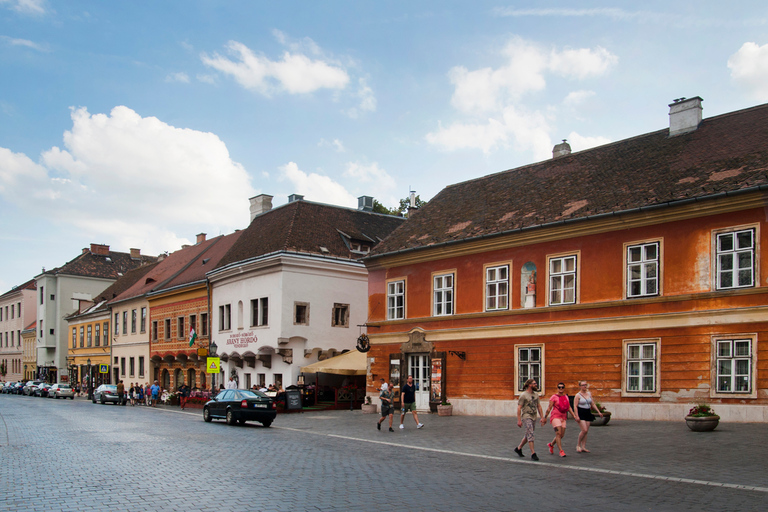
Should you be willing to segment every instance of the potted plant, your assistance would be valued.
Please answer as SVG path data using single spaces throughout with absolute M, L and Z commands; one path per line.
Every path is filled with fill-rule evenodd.
M 704 403 L 700 403 L 691 408 L 685 418 L 686 424 L 691 431 L 701 432 L 714 430 L 718 425 L 720 417 L 716 414 L 709 404 Z
M 366 396 L 365 398 L 365 402 L 361 405 L 361 409 L 364 414 L 373 414 L 377 412 L 377 407 L 376 405 L 372 403 L 371 396 Z
M 603 415 L 602 417 L 597 416 L 591 421 L 591 426 L 604 426 L 608 424 L 611 418 L 611 412 L 607 411 L 605 407 L 600 402 L 595 402 L 595 405 L 598 409 Z
M 443 399 L 442 403 L 437 406 L 437 411 L 439 416 L 452 416 L 452 404 L 445 399 Z

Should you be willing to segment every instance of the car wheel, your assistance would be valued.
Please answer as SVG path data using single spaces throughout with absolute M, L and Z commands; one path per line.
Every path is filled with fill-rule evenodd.
M 234 425 L 235 423 L 235 419 L 233 414 L 231 410 L 228 410 L 226 416 L 226 421 L 228 425 Z
M 103 394 L 100 398 L 100 402 L 103 406 L 104 405 L 106 404 Z
M 58 394 L 54 394 L 53 396 L 55 399 L 59 399 L 60 398 Z
M 211 422 L 212 420 L 212 418 L 208 407 L 204 407 L 203 412 L 203 418 L 205 422 Z
M 263 426 L 263 427 L 268 428 L 271 426 L 272 422 L 272 420 L 266 420 L 261 422 Z
M 96 397 L 92 398 L 92 403 L 96 404 L 97 402 L 95 398 Z
M 73 396 L 69 398 L 72 400 L 74 400 L 74 396 Z

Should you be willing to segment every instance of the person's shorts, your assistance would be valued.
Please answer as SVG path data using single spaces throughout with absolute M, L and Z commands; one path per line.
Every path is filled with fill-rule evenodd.
M 522 425 L 525 431 L 525 437 L 528 442 L 534 442 L 535 420 L 530 418 L 522 418 Z
M 389 415 L 394 414 L 394 408 L 390 406 L 381 405 L 381 417 L 385 417 Z
M 552 426 L 552 427 L 556 428 L 561 427 L 566 427 L 566 420 L 561 418 L 550 418 L 550 422 Z
M 577 407 L 577 413 L 579 417 L 579 420 L 583 421 L 587 421 L 590 422 L 595 419 L 595 417 L 592 413 L 590 408 L 587 408 Z
M 416 406 L 415 402 L 413 403 L 403 403 L 403 412 L 409 412 L 407 411 L 416 412 Z

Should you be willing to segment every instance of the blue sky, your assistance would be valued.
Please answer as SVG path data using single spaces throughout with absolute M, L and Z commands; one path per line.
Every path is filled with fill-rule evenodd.
M 553 145 L 567 138 L 575 151 L 668 127 L 668 104 L 678 97 L 702 96 L 705 118 L 768 102 L 768 5 L 764 2 L 546 2 L 314 2 L 198 1 L 128 2 L 0 0 L 0 242 L 3 246 L 0 292 L 73 258 L 93 241 L 123 252 L 134 246 L 147 255 L 176 250 L 202 232 L 212 236 L 247 227 L 249 197 L 261 193 L 273 195 L 276 207 L 294 192 L 316 201 L 355 207 L 358 195 L 369 195 L 392 207 L 412 189 L 427 200 L 447 185 L 550 158 Z

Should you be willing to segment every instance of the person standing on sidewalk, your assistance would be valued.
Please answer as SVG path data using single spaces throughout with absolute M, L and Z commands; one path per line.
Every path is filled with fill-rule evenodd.
M 558 448 L 560 457 L 565 457 L 566 455 L 562 447 L 562 442 L 565 432 L 568 412 L 570 412 L 574 419 L 578 420 L 568 398 L 565 394 L 565 384 L 561 382 L 557 386 L 557 393 L 553 395 L 550 399 L 548 408 L 544 418 L 549 417 L 555 432 L 555 437 L 552 442 L 547 444 L 550 454 L 554 454 L 554 444 Z
M 522 450 L 526 443 L 529 445 L 531 452 L 531 458 L 535 461 L 539 460 L 534 447 L 534 439 L 535 421 L 538 414 L 541 418 L 541 424 L 544 425 L 546 421 L 543 414 L 537 391 L 537 383 L 535 379 L 527 379 L 524 384 L 524 390 L 519 399 L 517 410 L 517 421 L 518 427 L 525 427 L 525 435 L 519 444 L 514 450 L 520 457 L 524 457 Z
M 157 401 L 158 400 L 161 388 L 160 387 L 157 380 L 155 380 L 153 384 L 150 388 L 151 399 L 151 403 L 152 407 L 156 407 Z
M 119 405 L 126 405 L 125 396 L 125 387 L 122 380 L 119 380 L 117 385 L 117 389 L 116 389 L 119 401 L 118 402 Z
M 406 384 L 402 386 L 401 393 L 401 399 L 402 405 L 400 423 L 399 429 L 404 429 L 404 418 L 408 411 L 412 411 L 411 412 L 416 424 L 418 430 L 424 426 L 419 421 L 416 409 L 415 398 L 415 393 L 416 389 L 414 384 L 412 375 L 408 375 Z
M 388 415 L 389 417 L 389 431 L 394 432 L 393 427 L 393 418 L 394 408 L 393 406 L 394 394 L 390 386 L 385 382 L 382 386 L 380 394 L 381 406 L 381 417 L 377 423 L 377 429 L 381 431 L 381 424 Z

